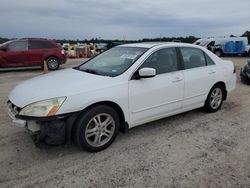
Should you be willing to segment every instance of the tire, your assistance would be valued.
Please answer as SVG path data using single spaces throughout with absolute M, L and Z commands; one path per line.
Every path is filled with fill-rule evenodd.
M 221 107 L 223 103 L 223 99 L 225 98 L 225 92 L 224 87 L 220 84 L 216 84 L 210 91 L 205 102 L 204 109 L 205 111 L 210 113 L 217 112 Z
M 216 50 L 215 53 L 218 57 L 221 57 L 222 55 L 222 51 L 220 50 Z
M 59 59 L 55 57 L 49 57 L 49 59 L 48 57 L 46 61 L 47 63 L 48 69 L 53 71 L 58 69 L 60 65 Z
M 241 82 L 244 84 L 250 85 L 250 81 L 245 78 L 246 77 L 240 76 L 241 78 Z
M 112 144 L 116 137 L 119 129 L 120 125 L 119 115 L 117 113 L 112 107 L 104 105 L 98 105 L 100 106 L 95 106 L 91 108 L 85 112 L 81 114 L 74 128 L 74 139 L 76 144 L 82 149 L 84 149 L 91 152 L 97 152 L 105 149 Z M 103 122 L 108 121 L 106 124 Z
M 247 57 L 248 53 L 246 50 L 245 52 L 239 55 L 239 56 L 243 57 Z

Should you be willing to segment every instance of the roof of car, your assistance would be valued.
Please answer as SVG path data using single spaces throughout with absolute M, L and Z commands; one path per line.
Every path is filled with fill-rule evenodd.
M 50 39 L 44 38 L 20 38 L 20 40 L 48 40 Z
M 147 48 L 151 48 L 157 46 L 165 45 L 174 46 L 185 46 L 194 47 L 196 46 L 197 48 L 197 45 L 189 44 L 185 43 L 167 42 L 144 42 L 140 43 L 136 43 L 126 44 L 120 45 L 118 46 L 127 47 L 134 47 Z
M 144 42 L 140 43 L 138 43 L 124 44 L 119 46 L 128 47 L 136 47 L 147 48 L 151 48 L 158 45 L 162 44 L 162 42 Z

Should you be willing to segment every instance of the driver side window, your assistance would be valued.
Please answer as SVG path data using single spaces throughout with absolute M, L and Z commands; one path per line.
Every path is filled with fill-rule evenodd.
M 162 74 L 177 71 L 178 69 L 177 62 L 177 58 L 176 49 L 174 48 L 166 48 L 157 51 L 150 55 L 150 57 L 142 64 L 141 68 L 153 68 L 156 70 L 156 74 Z
M 12 42 L 8 45 L 9 51 L 26 51 L 28 50 L 28 46 L 27 41 L 14 41 L 16 42 Z

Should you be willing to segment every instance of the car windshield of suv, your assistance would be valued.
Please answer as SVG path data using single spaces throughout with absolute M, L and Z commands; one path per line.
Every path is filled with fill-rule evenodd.
M 12 41 L 7 41 L 7 42 L 0 44 L 0 47 L 4 46 Z
M 131 47 L 115 47 L 91 59 L 76 69 L 90 73 L 95 74 L 106 76 L 114 77 L 119 75 L 126 71 L 133 63 L 147 51 L 147 48 Z

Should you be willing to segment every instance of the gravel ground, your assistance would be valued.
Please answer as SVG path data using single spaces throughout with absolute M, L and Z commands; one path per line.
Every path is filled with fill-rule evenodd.
M 119 134 L 115 142 L 106 150 L 96 153 L 90 153 L 80 150 L 73 145 L 68 145 L 44 149 L 36 148 L 25 130 L 14 126 L 5 112 L 7 95 L 13 87 L 23 80 L 42 74 L 38 68 L 33 70 L 9 71 L 0 72 L 0 124 L 1 128 L 0 135 L 0 187 L 100 187 L 205 187 L 230 187 L 235 188 L 240 187 L 250 187 L 250 86 L 244 85 L 238 80 L 236 90 L 229 95 L 221 110 L 213 114 L 209 114 L 196 110 L 164 119 L 131 129 L 127 134 Z M 233 60 L 237 68 L 237 75 L 245 62 L 246 58 L 226 58 Z M 69 60 L 63 68 L 79 64 L 82 60 Z

